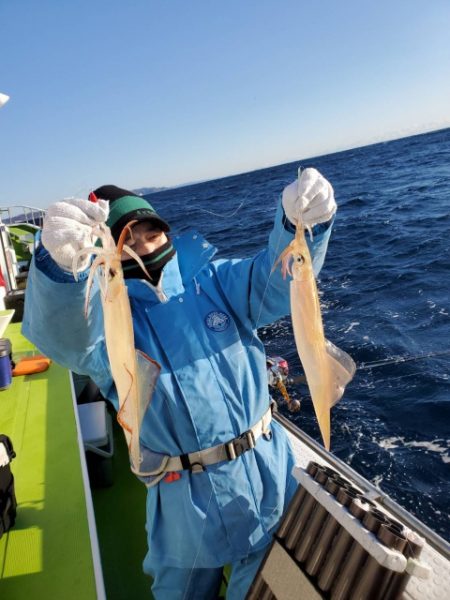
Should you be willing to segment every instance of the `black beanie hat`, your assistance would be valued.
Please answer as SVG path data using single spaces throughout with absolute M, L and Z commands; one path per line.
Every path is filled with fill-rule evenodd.
M 124 226 L 132 220 L 154 222 L 156 226 L 164 232 L 168 232 L 170 228 L 167 222 L 159 216 L 149 202 L 140 196 L 130 191 L 118 187 L 114 185 L 103 185 L 92 192 L 97 199 L 109 200 L 110 206 L 109 216 L 106 224 L 110 227 L 113 238 L 117 241 Z

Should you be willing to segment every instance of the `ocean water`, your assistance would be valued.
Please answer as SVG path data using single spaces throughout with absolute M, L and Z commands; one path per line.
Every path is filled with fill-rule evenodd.
M 154 193 L 147 197 L 177 232 L 195 228 L 220 249 L 218 256 L 235 257 L 251 256 L 265 246 L 281 190 L 296 177 L 297 166 L 318 168 L 333 184 L 339 207 L 325 265 L 320 275 L 319 284 L 326 336 L 352 356 L 359 367 L 342 400 L 332 411 L 332 449 L 334 453 L 378 486 L 447 540 L 450 536 L 450 129 L 364 147 L 175 189 Z M 259 331 L 269 354 L 283 355 L 289 361 L 291 376 L 301 373 L 289 317 Z M 306 387 L 290 386 L 291 397 L 303 399 L 300 414 L 287 416 L 314 438 L 321 440 Z

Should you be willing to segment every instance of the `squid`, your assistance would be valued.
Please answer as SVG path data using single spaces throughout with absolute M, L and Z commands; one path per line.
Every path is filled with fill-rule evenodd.
M 124 432 L 129 451 L 131 470 L 138 475 L 141 462 L 140 433 L 143 418 L 152 396 L 161 368 L 159 364 L 144 353 L 135 349 L 134 335 L 130 303 L 124 280 L 121 262 L 122 252 L 126 252 L 136 260 L 144 271 L 147 271 L 141 260 L 132 249 L 125 245 L 125 240 L 131 231 L 131 227 L 138 221 L 131 221 L 124 228 L 116 245 L 107 225 L 99 224 L 92 233 L 100 238 L 102 246 L 83 249 L 74 256 L 72 266 L 74 276 L 77 280 L 77 267 L 81 256 L 91 253 L 97 255 L 91 265 L 88 279 L 85 306 L 85 315 L 87 316 L 91 289 L 96 275 L 99 283 L 103 312 L 105 341 L 111 372 L 117 391 L 119 403 L 117 419 Z
M 293 329 L 297 351 L 302 364 L 325 448 L 330 450 L 330 409 L 342 398 L 346 386 L 352 379 L 356 370 L 356 366 L 352 358 L 325 338 L 318 293 L 311 257 L 305 235 L 304 225 L 300 217 L 297 222 L 295 236 L 293 240 L 281 254 L 275 264 L 273 270 L 280 262 L 283 278 L 291 275 L 290 288 L 290 304 Z

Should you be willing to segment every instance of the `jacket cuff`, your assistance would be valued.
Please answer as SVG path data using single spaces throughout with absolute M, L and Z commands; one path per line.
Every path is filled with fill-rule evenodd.
M 334 215 L 329 220 L 323 223 L 320 223 L 313 226 L 312 231 L 313 237 L 318 236 L 316 235 L 321 235 L 327 231 L 331 226 L 334 220 Z M 282 224 L 285 230 L 291 233 L 295 233 L 296 227 L 287 217 L 284 211 L 284 208 L 282 207 L 283 214 L 282 217 Z
M 76 281 L 72 273 L 63 270 L 53 259 L 40 240 L 40 231 L 36 237 L 33 257 L 35 262 L 36 268 L 54 282 L 61 283 L 76 283 L 85 281 L 89 275 L 89 269 L 78 273 L 78 280 Z

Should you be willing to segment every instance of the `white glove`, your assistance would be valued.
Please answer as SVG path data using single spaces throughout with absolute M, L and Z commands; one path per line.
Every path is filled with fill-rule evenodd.
M 105 200 L 99 200 L 95 203 L 84 199 L 66 199 L 53 204 L 47 209 L 42 228 L 42 243 L 53 259 L 63 270 L 71 272 L 73 259 L 76 253 L 82 249 L 94 246 L 97 238 L 93 233 L 93 227 L 97 224 L 106 222 L 109 212 L 109 203 Z M 79 258 L 78 273 L 84 270 L 89 266 L 91 255 Z
M 331 219 L 337 209 L 337 205 L 335 201 L 333 188 L 326 178 L 324 178 L 315 168 L 307 168 L 302 171 L 299 168 L 299 178 L 284 188 L 282 195 L 282 203 L 286 216 L 292 224 L 296 225 L 300 215 L 304 226 L 309 229 L 316 224 L 325 222 Z

